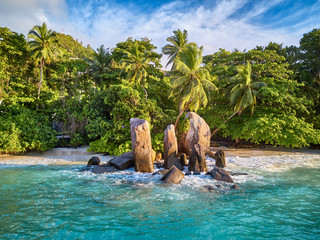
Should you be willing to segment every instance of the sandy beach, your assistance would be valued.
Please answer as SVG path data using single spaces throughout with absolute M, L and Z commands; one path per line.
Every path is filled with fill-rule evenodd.
M 98 154 L 91 152 L 87 151 L 87 146 L 83 147 L 75 148 L 55 148 L 43 153 L 33 152 L 28 153 L 24 154 L 10 155 L 4 155 L 0 156 L 0 165 L 36 165 L 38 164 L 43 165 L 73 165 L 86 164 L 92 156 L 99 156 L 104 164 L 113 157 L 109 155 L 105 156 L 102 154 Z M 293 149 L 282 147 L 278 147 L 266 146 L 263 148 L 239 148 L 231 147 L 222 146 L 218 147 L 211 147 L 211 151 L 215 152 L 219 150 L 225 150 L 226 159 L 236 157 L 246 158 L 253 157 L 274 156 L 295 155 L 320 155 L 320 149 L 314 150 L 306 148 L 300 149 Z

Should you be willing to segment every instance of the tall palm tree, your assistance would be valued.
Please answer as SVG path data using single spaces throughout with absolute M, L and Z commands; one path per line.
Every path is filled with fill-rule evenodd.
M 121 61 L 124 70 L 127 74 L 127 78 L 129 81 L 141 86 L 145 92 L 146 100 L 147 100 L 148 95 L 147 91 L 143 85 L 145 84 L 146 78 L 148 77 L 148 73 L 147 69 L 149 68 L 150 58 L 145 54 L 147 53 L 139 51 L 138 43 L 134 43 L 134 44 L 130 46 L 128 50 L 122 50 L 122 51 L 124 55 L 123 59 Z
M 40 77 L 38 91 L 38 100 L 40 97 L 40 93 L 42 85 L 43 72 L 43 68 L 45 65 L 45 63 L 50 63 L 51 59 L 55 59 L 55 54 L 54 54 L 56 49 L 54 45 L 57 41 L 53 38 L 56 36 L 56 32 L 52 30 L 47 28 L 47 26 L 44 22 L 41 26 L 37 25 L 33 27 L 33 29 L 29 31 L 28 38 L 33 40 L 29 41 L 30 46 L 32 50 L 31 49 L 31 54 L 36 58 L 39 64 L 40 72 Z
M 168 74 L 172 77 L 172 87 L 170 95 L 179 105 L 179 114 L 177 118 L 175 124 L 176 128 L 179 119 L 184 112 L 188 110 L 197 111 L 201 105 L 206 106 L 208 101 L 206 93 L 205 88 L 209 90 L 217 90 L 216 86 L 212 83 L 213 79 L 208 70 L 201 66 L 203 58 L 202 56 L 203 48 L 199 48 L 193 44 L 188 44 L 185 48 L 179 55 L 179 57 L 175 59 L 175 69 Z
M 172 44 L 169 44 L 165 45 L 162 50 L 162 52 L 166 55 L 168 55 L 169 60 L 167 64 L 166 63 L 166 67 L 170 64 L 174 62 L 174 61 L 178 56 L 184 49 L 188 43 L 187 36 L 188 38 L 188 34 L 186 30 L 183 30 L 183 32 L 179 29 L 174 31 L 173 30 L 174 35 L 167 38 L 167 41 Z M 174 68 L 174 65 L 171 67 Z
M 96 83 L 101 86 L 102 84 L 102 79 L 101 75 L 108 72 L 110 70 L 112 62 L 111 55 L 108 48 L 106 49 L 105 50 L 104 45 L 102 45 L 96 50 L 98 51 L 94 52 L 93 59 L 86 59 L 87 63 L 89 64 L 88 69 L 88 73 L 94 78 Z
M 259 89 L 268 86 L 262 82 L 253 82 L 252 77 L 251 79 L 252 73 L 251 63 L 248 60 L 246 65 L 240 65 L 236 68 L 238 73 L 235 77 L 239 82 L 232 87 L 230 94 L 230 101 L 231 105 L 235 105 L 234 108 L 234 113 L 227 118 L 224 122 L 224 124 L 234 116 L 237 114 L 240 115 L 245 108 L 250 107 L 251 114 L 253 114 L 255 106 L 257 102 L 256 99 Z M 211 136 L 213 136 L 220 128 L 216 128 L 213 132 Z

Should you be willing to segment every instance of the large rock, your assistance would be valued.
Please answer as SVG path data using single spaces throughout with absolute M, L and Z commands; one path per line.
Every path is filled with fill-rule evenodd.
M 95 156 L 94 156 L 90 159 L 89 160 L 87 164 L 88 165 L 99 165 L 101 161 L 99 157 Z
M 132 151 L 126 153 L 119 155 L 119 156 L 112 159 L 108 162 L 108 166 L 112 166 L 119 170 L 124 170 L 130 168 L 134 166 L 134 155 Z
M 209 151 L 210 147 L 210 140 L 211 136 L 210 129 L 207 123 L 200 116 L 193 112 L 188 112 L 185 118 L 190 120 L 189 121 L 189 128 L 187 132 L 183 134 L 179 142 L 179 151 L 182 152 L 187 153 L 185 154 L 190 155 L 193 149 L 195 144 L 199 144 L 202 145 L 205 150 L 205 152 Z
M 206 148 L 199 144 L 195 144 L 190 155 L 189 163 L 188 166 L 188 170 L 191 171 L 196 171 L 203 172 L 207 171 L 206 157 L 205 156 L 206 152 Z
M 135 171 L 140 172 L 154 172 L 154 167 L 152 159 L 152 149 L 150 131 L 149 124 L 146 120 L 134 118 L 133 117 L 130 121 L 131 138 L 132 144 L 132 149 L 134 156 L 134 163 Z
M 216 180 L 232 183 L 234 182 L 230 175 L 229 175 L 227 171 L 226 171 L 222 168 L 221 168 L 214 166 L 215 167 L 211 170 L 210 175 Z
M 177 184 L 181 182 L 184 177 L 184 175 L 179 169 L 174 166 L 172 166 L 169 170 L 161 179 L 162 180 L 166 183 L 172 183 Z
M 116 171 L 114 167 L 110 166 L 111 167 L 99 166 L 94 166 L 93 171 L 93 173 L 97 174 L 101 174 L 106 173 L 114 172 Z
M 165 131 L 164 136 L 164 166 L 166 169 L 170 169 L 175 163 L 179 163 L 179 160 L 177 160 L 178 147 L 177 143 L 177 139 L 175 133 L 175 129 L 174 125 L 168 125 Z
M 226 163 L 225 154 L 223 150 L 219 150 L 215 153 L 214 158 L 216 160 L 216 164 L 214 164 L 218 167 L 222 168 L 226 167 Z

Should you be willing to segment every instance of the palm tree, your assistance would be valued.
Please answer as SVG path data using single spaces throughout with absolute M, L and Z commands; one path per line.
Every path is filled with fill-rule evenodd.
M 170 64 L 174 62 L 174 61 L 178 56 L 184 49 L 187 44 L 188 44 L 188 39 L 187 41 L 188 34 L 186 30 L 183 30 L 183 32 L 179 29 L 175 31 L 173 31 L 174 35 L 167 38 L 167 41 L 172 44 L 169 44 L 165 45 L 162 50 L 162 52 L 166 55 L 168 55 L 169 60 L 167 64 L 166 63 L 166 67 Z M 173 70 L 174 66 L 174 64 L 172 67 Z
M 224 124 L 234 116 L 237 114 L 240 115 L 245 108 L 250 107 L 251 111 L 251 114 L 253 114 L 256 103 L 256 97 L 260 88 L 266 87 L 266 84 L 262 82 L 253 82 L 251 77 L 252 71 L 251 65 L 248 60 L 246 65 L 240 65 L 236 67 L 238 74 L 234 77 L 240 82 L 233 86 L 230 93 L 230 101 L 231 105 L 235 105 L 234 108 L 234 113 L 227 118 L 224 122 Z M 212 133 L 211 137 L 220 129 L 216 128 L 214 132 Z
M 172 78 L 172 87 L 170 96 L 178 103 L 179 107 L 179 114 L 175 122 L 175 126 L 176 128 L 179 119 L 184 112 L 188 110 L 193 111 L 197 111 L 201 105 L 206 106 L 208 101 L 206 93 L 205 88 L 209 90 L 217 90 L 216 86 L 212 83 L 213 79 L 208 70 L 201 66 L 203 57 L 202 56 L 203 48 L 198 48 L 195 44 L 190 44 L 185 47 L 185 50 L 180 53 L 178 58 L 176 58 L 174 63 L 175 67 L 174 71 L 169 72 L 169 74 Z
M 123 60 L 122 58 L 121 63 L 123 63 L 123 68 L 124 70 L 127 74 L 127 78 L 129 81 L 141 86 L 145 92 L 146 100 L 147 100 L 148 95 L 147 91 L 143 85 L 145 84 L 145 81 L 148 76 L 148 74 L 147 70 L 149 67 L 150 60 L 146 53 L 144 52 L 139 51 L 138 43 L 134 43 L 134 44 L 130 46 L 128 50 L 122 50 L 122 51 L 124 55 Z
M 45 65 L 45 63 L 50 63 L 50 60 L 55 58 L 55 57 L 54 53 L 56 48 L 55 48 L 54 44 L 57 41 L 53 38 L 56 36 L 56 32 L 47 28 L 47 26 L 44 22 L 41 26 L 34 26 L 32 30 L 29 31 L 28 37 L 33 40 L 29 41 L 29 43 L 32 50 L 31 53 L 36 58 L 39 63 L 40 73 L 40 78 L 38 90 L 38 100 L 40 97 L 40 93 L 42 84 L 43 72 L 43 68 Z
M 86 59 L 86 60 L 89 65 L 88 69 L 88 73 L 94 78 L 97 84 L 101 86 L 102 84 L 102 79 L 101 75 L 108 72 L 110 70 L 112 62 L 111 57 L 111 55 L 108 48 L 106 49 L 105 50 L 104 45 L 102 45 L 96 50 L 98 51 L 94 52 L 93 59 Z

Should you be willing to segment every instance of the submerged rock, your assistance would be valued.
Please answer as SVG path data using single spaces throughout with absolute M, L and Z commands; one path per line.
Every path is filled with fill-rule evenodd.
M 216 164 L 215 164 L 217 167 L 221 167 L 222 168 L 226 167 L 226 163 L 225 154 L 223 150 L 219 150 L 214 154 L 213 158 L 216 160 Z
M 93 171 L 93 173 L 97 174 L 101 174 L 106 173 L 114 172 L 117 170 L 113 167 L 98 166 L 94 166 Z
M 154 172 L 154 167 L 152 159 L 152 147 L 151 140 L 149 123 L 146 120 L 134 118 L 131 118 L 130 121 L 131 138 L 132 144 L 132 149 L 134 156 L 134 163 L 135 171 L 140 172 Z
M 214 166 L 215 167 L 211 170 L 210 175 L 216 180 L 232 183 L 234 182 L 230 175 L 229 176 L 228 172 L 221 168 Z
M 173 166 L 169 169 L 169 171 L 160 179 L 166 183 L 172 183 L 177 184 L 181 182 L 184 177 L 184 175 L 177 167 Z
M 98 156 L 94 156 L 90 159 L 89 160 L 87 164 L 88 165 L 99 165 L 101 161 L 101 160 Z
M 206 185 L 202 187 L 204 188 L 211 192 L 211 191 L 215 191 L 214 187 L 210 185 Z
M 164 169 L 160 170 L 152 174 L 153 175 L 164 175 L 168 173 L 169 171 L 169 169 Z
M 126 153 L 119 155 L 120 156 L 114 158 L 109 161 L 107 165 L 103 165 L 106 166 L 112 166 L 119 170 L 124 170 L 130 168 L 134 166 L 134 156 L 132 151 Z

